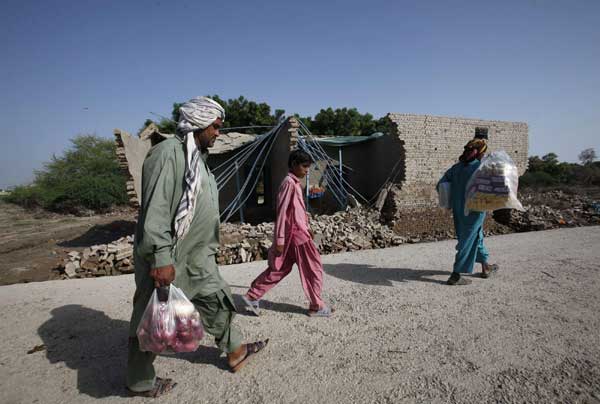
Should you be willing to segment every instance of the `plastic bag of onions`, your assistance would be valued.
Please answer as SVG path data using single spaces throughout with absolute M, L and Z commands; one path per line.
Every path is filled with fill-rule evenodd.
M 197 349 L 204 333 L 199 313 L 181 290 L 173 285 L 168 287 L 155 289 L 145 310 L 137 330 L 138 339 L 141 351 L 150 351 L 156 353 L 183 352 L 191 352 Z

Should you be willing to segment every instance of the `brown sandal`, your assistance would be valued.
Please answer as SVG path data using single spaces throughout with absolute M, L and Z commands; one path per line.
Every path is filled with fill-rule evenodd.
M 452 272 L 449 278 L 446 283 L 451 286 L 458 285 L 462 286 L 471 284 L 472 282 L 471 280 L 461 276 L 460 274 L 456 272 Z
M 488 265 L 488 269 L 489 268 L 487 271 L 483 270 L 482 269 L 481 277 L 485 279 L 489 278 L 493 275 L 497 273 L 499 268 L 499 265 L 495 264 L 490 264 L 492 265 Z
M 140 392 L 136 392 L 128 389 L 128 391 L 130 396 L 139 396 L 143 397 L 156 398 L 161 396 L 171 391 L 178 384 L 171 379 L 165 379 L 157 377 L 153 388 L 150 390 Z
M 259 352 L 267 346 L 269 339 L 265 339 L 267 340 L 245 344 L 246 349 L 246 353 L 244 357 L 234 365 L 230 365 L 230 370 L 234 373 L 238 371 L 245 366 L 249 358 L 255 354 Z

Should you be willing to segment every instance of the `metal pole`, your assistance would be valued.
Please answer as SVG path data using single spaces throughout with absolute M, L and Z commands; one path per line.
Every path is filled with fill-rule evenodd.
M 236 197 L 240 192 L 240 187 L 239 168 L 238 161 L 235 162 L 236 176 L 236 184 L 237 192 Z M 243 209 L 244 203 L 242 203 L 240 207 L 239 213 L 240 215 L 240 220 L 243 225 L 244 222 L 244 218 Z
M 342 197 L 342 201 L 344 205 L 342 208 L 345 208 L 346 202 L 346 194 L 345 190 L 343 186 L 343 171 L 342 152 L 342 148 L 338 146 L 339 162 L 339 166 L 340 184 L 342 188 L 342 193 L 343 193 Z

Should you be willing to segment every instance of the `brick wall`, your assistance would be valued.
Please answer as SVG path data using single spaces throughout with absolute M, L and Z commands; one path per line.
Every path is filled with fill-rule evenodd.
M 399 192 L 394 193 L 394 198 L 397 205 L 404 207 L 425 206 L 434 204 L 437 200 L 435 185 L 444 172 L 457 161 L 463 150 L 464 145 L 474 137 L 476 128 L 487 128 L 488 132 L 490 151 L 504 150 L 512 157 L 519 169 L 519 173 L 523 174 L 527 167 L 528 145 L 528 127 L 526 123 L 497 121 L 409 114 L 390 113 L 388 117 L 396 125 L 397 135 L 404 148 L 405 166 L 404 178 L 399 181 Z

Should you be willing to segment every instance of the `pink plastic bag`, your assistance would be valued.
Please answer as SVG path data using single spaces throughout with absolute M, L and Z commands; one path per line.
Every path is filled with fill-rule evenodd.
M 155 289 L 145 310 L 137 330 L 138 339 L 141 351 L 148 351 L 156 353 L 191 352 L 196 350 L 204 335 L 203 329 L 199 313 L 181 290 L 173 285 L 159 289 Z

